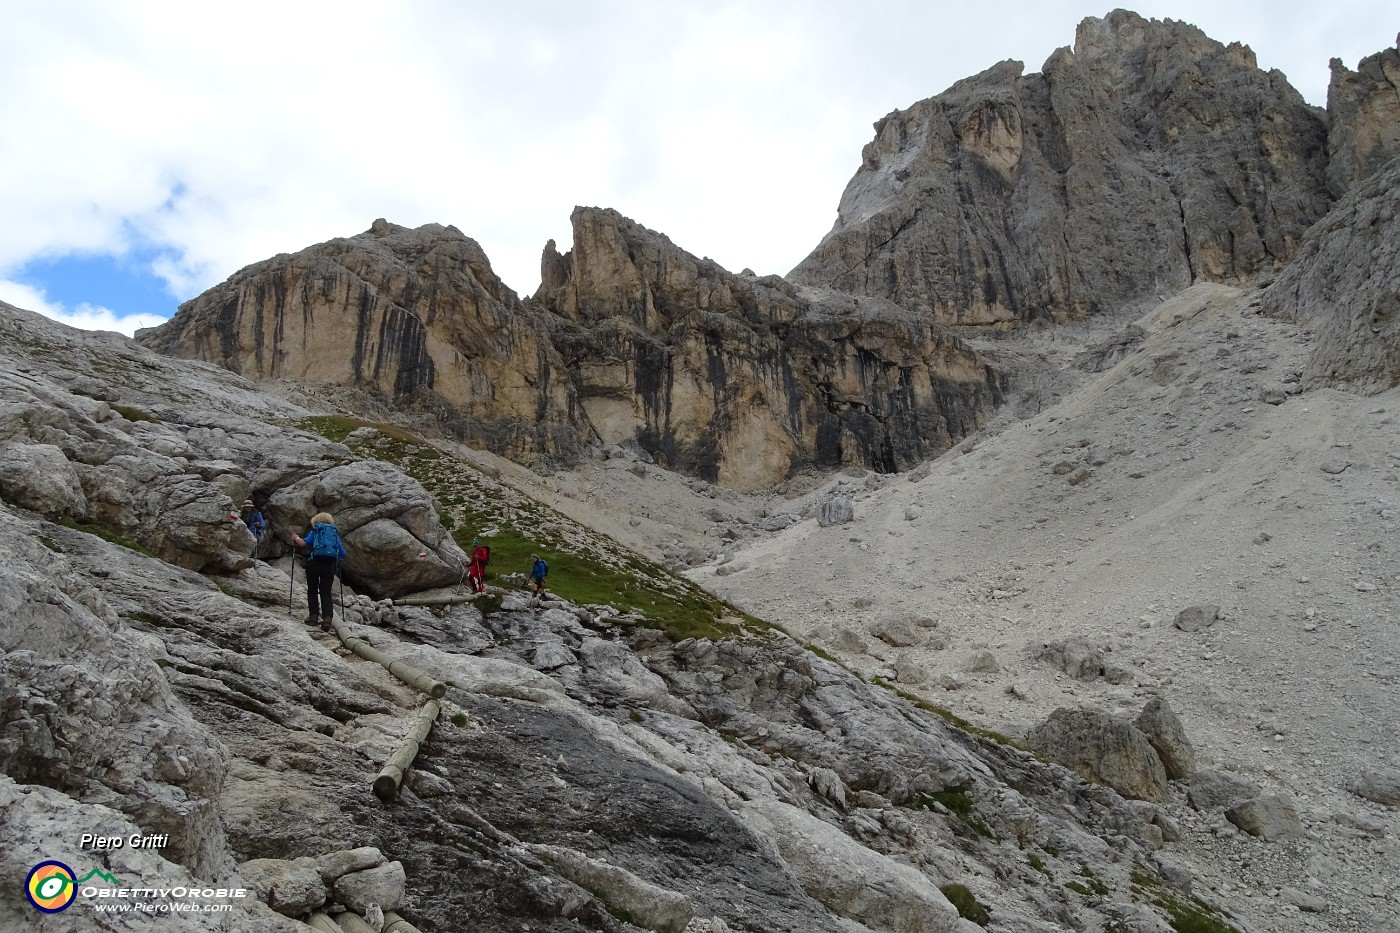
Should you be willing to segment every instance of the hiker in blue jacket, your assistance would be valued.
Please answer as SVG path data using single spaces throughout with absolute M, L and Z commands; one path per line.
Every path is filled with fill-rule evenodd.
M 240 518 L 255 539 L 255 544 L 252 555 L 257 558 L 260 546 L 260 540 L 266 528 L 266 524 L 262 515 L 256 508 L 252 500 L 245 500 L 241 507 Z
M 305 624 L 318 625 L 329 631 L 332 625 L 334 604 L 332 595 L 334 579 L 339 562 L 347 557 L 333 518 L 329 513 L 321 512 L 313 517 L 311 529 L 304 538 L 293 534 L 291 539 L 298 547 L 309 548 L 309 554 L 305 562 L 309 613 Z
M 242 505 L 240 517 L 250 532 L 256 539 L 260 539 L 265 529 L 265 521 L 262 515 L 256 508 L 253 500 L 245 500 Z
M 542 596 L 545 591 L 545 580 L 548 570 L 547 563 L 537 554 L 531 554 L 532 565 L 530 581 L 535 593 Z

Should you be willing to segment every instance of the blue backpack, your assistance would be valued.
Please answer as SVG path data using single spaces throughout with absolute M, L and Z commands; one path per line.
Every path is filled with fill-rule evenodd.
M 337 528 L 333 525 L 321 523 L 314 526 L 308 538 L 311 548 L 311 558 L 329 557 L 337 559 L 344 559 L 347 555 L 340 539 Z

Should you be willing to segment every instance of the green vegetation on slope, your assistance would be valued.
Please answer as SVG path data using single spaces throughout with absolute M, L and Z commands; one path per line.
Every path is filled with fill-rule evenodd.
M 477 538 L 492 548 L 488 582 L 502 583 L 508 574 L 529 575 L 531 553 L 539 553 L 549 565 L 548 589 L 577 604 L 611 605 L 623 611 L 638 614 L 676 641 L 691 637 L 732 638 L 746 631 L 765 631 L 769 627 L 753 617 L 745 615 L 693 583 L 632 552 L 607 537 L 582 526 L 558 512 L 441 451 L 402 428 L 340 416 L 319 416 L 301 420 L 296 426 L 341 443 L 357 428 L 374 427 L 380 435 L 351 445 L 356 454 L 392 462 L 421 483 L 435 497 L 444 526 L 466 552 Z
M 1221 910 L 1192 895 L 1184 900 L 1167 891 L 1156 876 L 1141 870 L 1135 870 L 1130 874 L 1133 898 L 1146 900 L 1164 911 L 1173 930 L 1177 933 L 1239 933 L 1237 928 L 1221 919 Z
M 127 537 L 114 528 L 106 525 L 77 520 L 67 515 L 57 518 L 57 523 L 71 529 L 93 535 L 111 543 L 142 554 L 148 554 L 147 550 L 136 541 Z M 51 549 L 60 550 L 56 547 Z
M 960 917 L 982 926 L 986 926 L 990 921 L 990 914 L 986 906 L 980 903 L 966 886 L 958 883 L 950 883 L 940 887 L 940 891 L 957 910 Z

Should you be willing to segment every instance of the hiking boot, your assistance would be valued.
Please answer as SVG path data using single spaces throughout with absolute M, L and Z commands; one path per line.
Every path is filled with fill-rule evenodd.
M 329 632 L 334 630 L 332 617 L 328 616 L 323 616 L 320 623 L 322 629 Z
M 320 624 L 320 615 L 312 613 L 304 620 L 304 624 L 311 626 L 316 626 Z

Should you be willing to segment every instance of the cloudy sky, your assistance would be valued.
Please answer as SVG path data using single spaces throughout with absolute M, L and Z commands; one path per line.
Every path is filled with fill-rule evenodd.
M 825 235 L 875 120 L 1006 58 L 1021 59 L 1032 72 L 1059 46 L 1071 45 L 1078 20 L 1107 13 L 1112 5 L 1065 1 L 944 3 L 910 0 L 751 0 L 741 3 L 636 0 L 476 2 L 469 0 L 195 3 L 0 0 L 0 299 L 83 326 L 131 331 L 170 316 L 178 304 L 258 259 L 364 230 L 381 215 L 399 224 L 451 223 L 481 243 L 504 281 L 523 295 L 536 289 L 540 251 L 549 237 L 569 248 L 569 211 L 578 204 L 612 207 L 729 268 L 786 273 Z M 1250 44 L 1263 68 L 1280 68 L 1311 103 L 1324 105 L 1331 56 L 1349 65 L 1392 44 L 1400 23 L 1394 0 L 1152 2 L 1132 7 L 1145 16 L 1191 21 L 1215 39 Z

